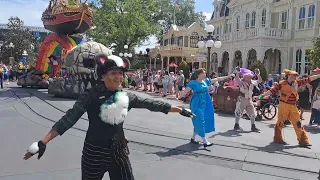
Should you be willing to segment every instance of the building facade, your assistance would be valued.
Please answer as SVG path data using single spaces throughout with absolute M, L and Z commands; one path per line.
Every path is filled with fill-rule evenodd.
M 212 54 L 213 62 L 218 61 L 218 66 L 224 67 L 224 70 L 230 72 L 234 67 L 239 66 L 249 68 L 254 61 L 262 61 L 269 73 L 280 73 L 283 69 L 288 68 L 294 69 L 301 74 L 306 74 L 310 73 L 308 57 L 308 53 L 313 46 L 312 40 L 319 36 L 319 28 L 318 23 L 320 19 L 320 14 L 317 10 L 320 6 L 320 0 L 230 0 L 216 0 L 214 3 L 215 10 L 211 19 L 207 23 L 216 26 L 214 34 L 222 43 L 222 47 L 218 49 Z M 215 63 L 213 66 L 216 69 Z
M 220 49 L 212 48 L 211 53 L 212 71 L 217 71 L 218 67 L 222 67 L 224 73 L 229 73 L 237 66 L 248 68 L 256 61 L 261 61 L 265 66 L 269 73 L 280 73 L 283 69 L 288 68 L 295 70 L 301 74 L 308 74 L 310 71 L 309 66 L 308 53 L 313 46 L 312 40 L 319 36 L 319 32 L 320 10 L 320 0 L 215 0 L 213 4 L 214 10 L 212 17 L 207 23 L 215 26 L 214 36 L 222 42 L 222 46 Z M 206 50 L 197 48 L 197 42 L 208 34 L 197 22 L 189 27 L 178 27 L 172 26 L 169 32 L 165 35 L 164 40 L 159 46 L 151 50 L 152 57 L 159 57 L 154 62 L 164 63 L 163 67 L 172 62 L 185 58 L 190 66 L 195 68 L 202 67 L 206 67 Z
M 164 35 L 163 39 L 160 43 L 160 45 L 155 47 L 151 49 L 150 54 L 152 61 L 154 64 L 153 68 L 162 69 L 160 68 L 169 69 L 169 64 L 173 63 L 179 65 L 183 59 L 186 61 L 190 67 L 190 71 L 193 68 L 206 67 L 206 53 L 201 53 L 197 45 L 198 41 L 207 35 L 207 33 L 204 29 L 199 22 L 195 22 L 188 27 L 184 27 L 173 25 L 172 24 L 168 32 Z

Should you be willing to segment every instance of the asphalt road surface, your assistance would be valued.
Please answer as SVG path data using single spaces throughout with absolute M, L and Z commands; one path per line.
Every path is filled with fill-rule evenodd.
M 141 109 L 133 109 L 129 114 L 125 122 L 125 133 L 129 140 L 130 156 L 136 180 L 192 180 L 196 179 L 243 180 L 271 180 L 294 179 L 313 180 L 317 179 L 320 163 L 320 155 L 319 134 L 313 131 L 309 132 L 310 140 L 313 144 L 312 149 L 299 148 L 293 128 L 289 126 L 284 129 L 284 138 L 290 145 L 284 146 L 271 143 L 273 136 L 273 124 L 265 121 L 256 123 L 262 133 L 250 133 L 250 122 L 242 119 L 239 124 L 244 128 L 244 132 L 239 133 L 232 131 L 234 120 L 233 115 L 215 114 L 217 132 L 208 135 L 210 140 L 215 145 L 206 149 L 188 143 L 192 132 L 191 120 L 176 114 L 168 114 L 155 113 Z M 13 87 L 0 90 L 0 180 L 80 180 L 80 166 L 81 152 L 88 123 L 86 114 L 77 122 L 75 126 L 62 136 L 49 143 L 45 154 L 41 160 L 34 158 L 27 161 L 22 160 L 24 154 L 31 143 L 40 140 L 50 129 L 54 122 L 58 120 L 68 108 L 72 107 L 74 100 L 57 98 L 48 95 L 46 90 L 28 89 Z M 135 94 L 149 98 L 157 98 L 181 106 L 189 106 L 180 102 L 171 100 L 165 100 L 159 97 L 139 92 Z M 110 179 L 106 173 L 104 180 Z

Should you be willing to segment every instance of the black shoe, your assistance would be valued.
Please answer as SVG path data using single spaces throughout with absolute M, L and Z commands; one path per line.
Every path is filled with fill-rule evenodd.
M 251 131 L 254 132 L 260 132 L 261 130 L 256 127 L 255 124 L 252 124 L 251 127 Z
M 242 131 L 243 130 L 238 123 L 235 123 L 234 128 L 235 131 Z
M 192 138 L 191 137 L 190 143 L 195 144 L 199 144 L 199 142 Z
M 208 147 L 213 146 L 213 143 L 205 143 L 203 144 L 204 148 Z
M 310 144 L 299 144 L 299 147 L 305 147 L 305 148 L 313 146 Z

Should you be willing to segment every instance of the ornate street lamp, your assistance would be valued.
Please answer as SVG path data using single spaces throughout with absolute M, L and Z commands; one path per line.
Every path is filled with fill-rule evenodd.
M 131 58 L 132 56 L 132 54 L 131 53 L 123 52 L 125 53 L 120 52 L 119 55 L 120 57 Z M 128 50 L 128 45 L 124 45 L 125 52 L 126 51 Z
M 121 57 L 125 57 L 123 58 L 127 59 L 129 66 L 128 68 L 130 69 L 131 68 L 131 64 L 129 58 L 131 58 L 133 56 L 132 53 L 128 53 L 125 51 L 128 51 L 128 45 L 124 45 L 125 52 L 124 53 L 120 52 L 119 55 Z
M 212 47 L 219 48 L 223 45 L 222 44 L 218 39 L 213 37 L 212 35 L 214 30 L 214 26 L 212 25 L 208 25 L 206 29 L 204 29 L 208 32 L 208 36 L 197 43 L 199 48 L 203 48 L 206 47 L 208 51 L 207 54 L 207 65 L 206 70 L 208 74 L 211 74 L 211 49 Z

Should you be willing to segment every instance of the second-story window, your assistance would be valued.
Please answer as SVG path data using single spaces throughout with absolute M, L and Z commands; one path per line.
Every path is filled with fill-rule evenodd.
M 308 23 L 307 27 L 309 28 L 313 28 L 314 26 L 314 22 L 315 10 L 315 6 L 314 5 L 310 5 L 308 9 Z
M 173 33 L 171 39 L 171 43 L 172 45 L 176 44 L 175 41 L 175 35 Z
M 220 28 L 218 26 L 216 29 L 216 35 L 219 35 L 220 33 Z
M 251 26 L 251 28 L 255 28 L 256 18 L 256 12 L 254 12 L 256 11 L 252 12 Z
M 239 31 L 240 27 L 240 16 L 237 16 L 236 23 L 236 31 Z
M 266 9 L 264 9 L 262 10 L 262 14 L 261 19 L 262 17 L 261 22 L 261 26 L 264 27 L 265 27 L 266 23 Z
M 168 39 L 165 39 L 164 42 L 164 46 L 167 46 L 168 44 Z
M 248 29 L 249 29 L 250 25 L 250 15 L 248 12 L 246 15 L 245 28 Z
M 287 25 L 288 13 L 289 12 L 285 11 L 281 13 L 281 29 L 287 29 Z
M 191 37 L 190 35 L 190 47 L 195 48 L 197 47 L 197 44 L 199 40 L 199 36 L 197 32 L 193 32 L 192 35 Z
M 301 7 L 303 8 L 300 8 L 299 15 L 299 29 L 304 29 L 305 27 L 305 7 Z

